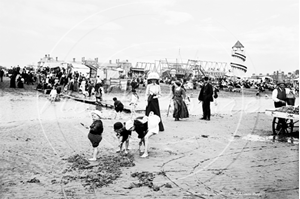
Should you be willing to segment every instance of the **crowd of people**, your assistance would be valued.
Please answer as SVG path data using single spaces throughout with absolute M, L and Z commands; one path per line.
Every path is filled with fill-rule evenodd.
M 229 77 L 220 77 L 216 78 L 211 78 L 211 80 L 210 81 L 214 88 L 216 88 L 219 90 L 231 92 L 241 92 L 241 89 L 257 89 L 257 91 L 256 95 L 258 96 L 266 91 L 272 91 L 277 87 L 276 82 L 274 82 L 268 79 L 263 81 L 262 79 L 258 80 L 248 79 L 235 78 Z M 202 87 L 204 83 L 203 79 L 199 78 L 198 79 L 192 78 L 186 78 L 184 77 L 179 80 L 182 82 L 184 88 L 187 89 L 197 89 Z M 167 84 L 172 84 L 178 79 L 175 77 L 167 77 L 160 81 Z M 299 85 L 297 84 L 289 83 L 285 82 L 286 86 L 296 91 L 297 92 L 299 92 Z
M 147 80 L 147 84 L 145 94 L 145 100 L 147 101 L 145 111 L 145 116 L 141 117 L 136 117 L 132 116 L 131 119 L 123 123 L 119 122 L 115 123 L 114 130 L 117 134 L 117 137 L 120 141 L 118 152 L 122 151 L 123 146 L 125 142 L 125 153 L 128 153 L 129 140 L 133 131 L 136 131 L 140 139 L 139 150 L 143 144 L 145 148 L 141 157 L 148 157 L 149 139 L 151 136 L 156 135 L 161 131 L 165 130 L 161 116 L 159 102 L 159 98 L 161 97 L 160 78 L 157 73 L 149 73 Z M 217 86 L 216 82 L 212 83 L 209 77 L 204 77 L 201 81 L 201 88 L 198 97 L 199 103 L 202 103 L 202 110 L 203 114 L 200 120 L 211 121 L 211 114 L 210 103 L 218 98 L 219 89 L 224 89 L 224 80 L 217 81 Z M 171 83 L 172 91 L 173 95 L 172 99 L 174 108 L 173 111 L 173 117 L 175 121 L 179 121 L 182 119 L 189 117 L 189 112 L 187 107 L 187 103 L 186 86 L 185 88 L 186 81 L 178 79 L 174 79 Z M 272 97 L 275 107 L 278 107 L 288 105 L 294 105 L 296 94 L 296 90 L 289 84 L 279 82 L 272 90 Z M 137 88 L 136 84 L 131 84 L 132 94 L 132 101 L 135 107 L 139 99 L 135 90 Z M 114 98 L 116 111 L 117 113 L 119 104 L 123 104 L 118 100 Z M 152 126 L 150 132 L 149 120 L 153 121 Z M 243 82 L 243 86 L 247 84 L 253 86 L 248 81 Z M 236 86 L 234 82 L 229 81 L 231 85 Z M 266 83 L 261 83 L 261 87 L 267 85 Z
M 156 72 L 148 73 L 147 84 L 134 77 L 129 83 L 131 90 L 131 99 L 129 104 L 131 112 L 131 118 L 125 122 L 121 122 L 122 119 L 121 114 L 124 109 L 124 105 L 116 96 L 112 99 L 114 104 L 115 116 L 113 119 L 118 120 L 113 126 L 117 138 L 119 143 L 117 152 L 123 152 L 128 153 L 129 141 L 134 130 L 137 133 L 140 140 L 139 149 L 141 153 L 141 157 L 148 157 L 149 142 L 151 137 L 165 130 L 161 116 L 160 110 L 159 99 L 162 95 L 160 84 L 160 77 Z M 55 102 L 62 91 L 68 91 L 80 92 L 86 97 L 90 97 L 95 93 L 96 102 L 101 102 L 103 98 L 102 94 L 104 91 L 103 87 L 104 83 L 98 75 L 94 81 L 78 72 L 72 72 L 59 68 L 52 70 L 46 67 L 39 70 L 35 74 L 23 68 L 16 67 L 11 70 L 10 83 L 10 88 L 23 88 L 25 84 L 32 84 L 36 83 L 38 89 L 43 89 L 49 94 L 51 102 Z M 230 79 L 219 79 L 211 81 L 210 77 L 205 77 L 199 81 L 200 91 L 198 97 L 199 103 L 202 103 L 202 110 L 203 114 L 200 120 L 211 121 L 211 116 L 210 103 L 217 99 L 219 90 L 223 90 L 228 87 L 241 88 L 249 88 L 257 85 L 258 92 L 263 92 L 265 88 L 273 91 L 272 96 L 276 108 L 287 105 L 294 105 L 297 90 L 292 85 L 281 82 L 274 86 L 269 83 L 261 82 L 257 84 L 249 81 L 234 81 Z M 172 79 L 171 85 L 173 108 L 173 117 L 176 122 L 189 117 L 189 110 L 187 104 L 189 99 L 186 94 L 188 81 L 183 79 Z M 96 110 L 91 113 L 93 121 L 90 127 L 88 136 L 93 148 L 93 157 L 89 160 L 94 161 L 97 159 L 98 147 L 102 139 L 103 125 L 103 120 L 113 118 L 105 118 L 100 111 Z M 137 117 L 135 110 L 140 98 L 136 91 L 140 85 L 145 86 L 145 96 L 146 104 L 144 116 Z M 143 145 L 145 150 L 140 150 Z M 279 123 L 278 125 L 285 125 Z
M 8 74 L 7 75 L 9 74 L 10 78 L 10 88 L 24 88 L 24 85 L 34 85 L 34 84 L 36 81 L 36 77 L 33 71 L 29 69 L 25 68 L 27 67 L 22 68 L 18 66 L 16 67 L 12 67 L 12 69 L 10 69 Z M 2 68 L 0 72 L 1 82 L 3 81 L 4 71 Z
M 147 101 L 145 109 L 145 115 L 143 116 L 135 117 L 135 115 L 131 115 L 131 119 L 125 122 L 117 121 L 113 126 L 116 137 L 119 141 L 117 152 L 121 152 L 128 153 L 129 141 L 134 130 L 137 133 L 140 140 L 139 147 L 140 154 L 142 158 L 148 157 L 149 142 L 151 137 L 165 130 L 162 120 L 160 111 L 159 100 L 158 100 L 161 96 L 161 88 L 159 84 L 159 75 L 156 73 L 149 73 L 147 80 L 148 81 L 145 93 L 145 100 Z M 174 106 L 173 115 L 175 121 L 180 121 L 180 119 L 187 118 L 189 117 L 189 112 L 185 101 L 186 97 L 186 90 L 181 81 L 178 80 L 173 83 L 172 88 L 173 97 L 172 98 Z M 214 90 L 212 85 L 207 77 L 204 78 L 204 83 L 200 91 L 198 99 L 202 103 L 203 115 L 202 120 L 209 121 L 211 116 L 210 109 L 210 104 L 216 96 L 217 94 Z M 89 133 L 89 138 L 93 147 L 93 157 L 89 160 L 96 160 L 95 151 L 101 140 L 98 136 L 94 137 L 90 135 L 96 132 L 92 128 L 96 125 L 94 120 Z M 116 116 L 123 111 L 124 107 L 123 103 L 115 97 L 113 99 L 114 103 L 115 115 L 114 119 L 123 119 Z M 130 103 L 136 106 L 139 98 L 135 91 L 135 87 L 132 87 L 132 98 Z M 92 112 L 93 116 L 93 119 L 97 117 L 102 122 L 101 112 L 97 110 Z M 102 135 L 103 129 L 102 126 L 97 134 Z M 144 146 L 144 150 L 140 150 L 142 146 Z

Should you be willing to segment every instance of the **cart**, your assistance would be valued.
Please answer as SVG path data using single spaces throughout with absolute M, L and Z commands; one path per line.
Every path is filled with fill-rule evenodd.
M 274 117 L 272 123 L 272 127 L 273 135 L 278 135 L 280 134 L 291 135 L 296 126 L 299 130 L 299 116 L 298 114 L 285 112 L 277 111 L 281 108 L 277 108 L 275 109 L 270 109 L 265 111 L 265 114 L 269 115 Z M 298 123 L 298 126 L 295 125 Z

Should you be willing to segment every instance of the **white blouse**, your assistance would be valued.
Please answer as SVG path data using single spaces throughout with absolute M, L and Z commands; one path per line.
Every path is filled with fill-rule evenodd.
M 146 90 L 146 99 L 149 95 L 153 95 L 154 94 L 158 96 L 159 98 L 161 94 L 161 89 L 159 85 L 155 84 L 156 85 L 150 84 L 148 84 Z

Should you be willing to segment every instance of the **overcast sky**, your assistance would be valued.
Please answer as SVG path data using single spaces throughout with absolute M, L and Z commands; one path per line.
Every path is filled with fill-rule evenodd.
M 294 71 L 299 68 L 299 0 L 135 0 L 39 0 L 0 0 L 0 65 L 7 66 L 24 65 L 38 62 L 47 53 L 62 60 L 70 61 L 74 58 L 81 60 L 82 56 L 89 60 L 98 57 L 100 62 L 108 62 L 108 60 L 128 60 L 134 64 L 139 61 L 150 62 L 161 59 L 186 63 L 188 59 L 195 59 L 210 61 L 231 62 L 231 48 L 238 40 L 244 45 L 247 58 L 245 63 L 248 68 L 248 73 L 265 73 L 280 70 L 287 72 Z

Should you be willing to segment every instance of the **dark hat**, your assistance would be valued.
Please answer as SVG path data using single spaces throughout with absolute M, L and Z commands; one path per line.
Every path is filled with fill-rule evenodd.
M 279 81 L 278 80 L 277 85 L 284 84 L 285 86 L 285 82 L 283 81 Z
M 114 130 L 117 130 L 123 128 L 123 124 L 120 122 L 116 122 L 114 125 Z
M 208 81 L 209 79 L 208 75 L 207 77 L 206 75 L 204 78 L 205 81 Z
M 173 82 L 178 86 L 181 86 L 181 82 L 177 80 L 178 81 Z

